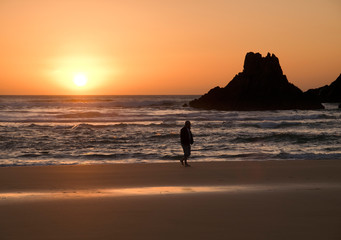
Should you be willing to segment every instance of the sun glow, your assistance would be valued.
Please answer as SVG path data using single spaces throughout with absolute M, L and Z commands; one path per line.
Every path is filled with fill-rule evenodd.
M 96 54 L 93 54 L 93 56 L 89 55 L 69 56 L 63 56 L 55 57 L 51 62 L 51 70 L 46 71 L 46 76 L 50 78 L 64 95 L 73 94 L 91 95 L 110 94 L 111 87 L 109 79 L 112 80 L 116 78 L 118 74 L 118 68 L 115 62 L 105 57 L 100 57 Z
M 81 73 L 76 73 L 78 74 L 74 75 L 73 81 L 75 85 L 77 85 L 79 87 L 85 86 L 87 83 L 87 76 L 85 74 Z

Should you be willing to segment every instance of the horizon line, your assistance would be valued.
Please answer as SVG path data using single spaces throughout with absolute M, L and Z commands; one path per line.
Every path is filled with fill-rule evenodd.
M 204 94 L 0 94 L 0 96 L 197 96 L 202 95 Z

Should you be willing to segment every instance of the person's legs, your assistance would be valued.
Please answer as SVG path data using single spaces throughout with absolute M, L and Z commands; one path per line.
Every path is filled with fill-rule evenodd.
M 186 146 L 188 145 L 182 145 L 184 153 L 184 156 L 182 160 L 181 161 L 182 166 L 184 161 L 185 165 L 186 166 L 190 166 L 187 162 L 188 159 L 191 154 L 191 147 L 190 145 Z
M 180 161 L 183 166 L 184 164 L 185 157 L 183 157 Z

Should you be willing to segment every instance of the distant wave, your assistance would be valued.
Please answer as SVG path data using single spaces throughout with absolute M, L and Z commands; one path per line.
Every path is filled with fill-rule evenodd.
M 240 126 L 245 127 L 251 127 L 265 129 L 274 129 L 285 128 L 289 128 L 302 125 L 302 122 L 298 122 L 282 121 L 277 122 L 271 121 L 261 121 L 263 122 L 247 123 L 241 123 Z
M 103 114 L 105 113 L 98 112 L 92 111 L 94 112 L 80 112 L 64 114 L 60 114 L 55 117 L 60 118 L 95 118 L 106 117 L 110 117 L 117 116 L 117 114 L 113 113 L 108 114 L 108 113 Z
M 162 133 L 156 134 L 155 134 L 149 137 L 149 138 L 160 139 L 176 138 L 179 138 L 179 133 L 175 132 L 171 132 L 173 133 L 168 133 L 160 134 Z
M 129 108 L 152 107 L 164 107 L 181 106 L 196 96 L 180 96 L 176 97 L 172 96 L 166 97 L 168 96 L 0 96 L 0 109 L 11 109 L 15 108 L 20 109 L 30 109 L 40 107 L 48 108 L 65 107 L 70 106 L 75 107 L 79 106 L 111 108 Z
M 179 104 L 179 102 L 178 101 L 162 100 L 157 101 L 153 100 L 147 100 L 143 101 L 125 101 L 119 102 L 121 101 L 115 102 L 115 106 L 118 107 L 134 108 L 135 107 L 139 108 L 142 107 L 165 107 L 178 106 Z
M 274 132 L 276 133 L 272 133 L 262 136 L 239 136 L 233 139 L 232 142 L 239 143 L 244 143 L 265 142 L 270 142 L 268 143 L 275 142 L 283 142 L 281 143 L 289 142 L 293 142 L 298 144 L 309 143 L 324 141 L 334 141 L 339 139 L 341 135 L 335 134 L 337 135 L 324 134 L 302 133 L 286 133 L 282 132 L 278 133 Z

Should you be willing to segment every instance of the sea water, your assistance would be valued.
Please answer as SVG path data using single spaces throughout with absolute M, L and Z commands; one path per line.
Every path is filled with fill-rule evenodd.
M 42 165 L 112 163 L 135 163 L 174 162 L 179 160 L 183 154 L 179 138 L 179 133 L 186 120 L 191 120 L 194 139 L 191 161 L 243 161 L 315 159 L 341 159 L 341 111 L 333 104 L 326 105 L 325 110 L 255 111 L 222 111 L 193 109 L 182 105 L 199 96 L 0 96 L 0 166 Z

